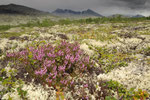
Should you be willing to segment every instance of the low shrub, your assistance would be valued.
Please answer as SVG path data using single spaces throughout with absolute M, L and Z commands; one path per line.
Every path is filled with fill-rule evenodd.
M 7 25 L 0 25 L 0 31 L 4 31 L 9 29 L 13 26 Z
M 39 81 L 43 84 L 48 84 L 51 86 L 60 86 L 60 87 L 65 85 L 66 86 L 73 84 L 73 81 L 71 77 L 77 76 L 85 72 L 91 68 L 93 64 L 91 60 L 90 62 L 90 57 L 83 52 L 80 48 L 79 44 L 77 43 L 71 43 L 64 41 L 60 41 L 62 42 L 57 45 L 53 46 L 52 44 L 44 44 L 36 46 L 31 46 L 19 52 L 7 53 L 7 57 L 9 61 L 12 61 L 16 63 L 16 66 L 20 65 L 21 66 L 25 69 L 27 73 L 34 78 Z
M 133 59 L 130 55 L 123 53 L 119 52 L 115 49 L 113 50 L 109 50 L 109 49 L 104 47 L 102 48 L 103 47 L 98 47 L 90 46 L 90 50 L 91 49 L 95 51 L 95 56 L 94 54 L 93 58 L 96 62 L 97 63 L 98 63 L 105 73 L 107 73 L 114 69 L 119 67 L 123 67 L 128 66 L 128 63 L 126 63 L 131 61 L 129 60 Z
M 9 63 L 7 66 L 7 67 L 0 69 L 0 98 L 3 98 L 4 95 L 4 99 L 6 94 L 7 96 L 7 94 L 15 92 L 16 88 L 17 90 L 17 92 L 21 99 L 26 100 L 26 97 L 27 91 L 24 91 L 22 88 L 22 87 L 24 83 L 20 78 L 19 81 L 16 77 L 17 73 L 17 70 L 13 68 L 10 67 L 14 64 Z M 12 100 L 12 98 L 13 97 L 9 96 L 9 100 Z
M 103 83 L 104 84 L 102 85 L 107 87 L 107 90 L 111 91 L 112 93 L 110 93 L 111 95 L 110 96 L 106 96 L 105 100 L 111 100 L 109 99 L 113 100 L 117 100 L 116 97 L 113 96 L 113 94 L 115 91 L 116 93 L 117 98 L 119 98 L 119 100 L 145 100 L 149 98 L 149 93 L 146 91 L 144 91 L 140 89 L 139 88 L 137 92 L 134 88 L 132 88 L 128 90 L 121 84 L 116 81 L 110 80 L 111 81 L 107 81 Z M 112 92 L 113 90 L 114 92 Z

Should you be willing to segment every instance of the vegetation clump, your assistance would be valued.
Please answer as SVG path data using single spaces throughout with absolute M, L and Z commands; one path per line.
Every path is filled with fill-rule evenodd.
M 19 52 L 9 53 L 7 53 L 7 58 L 8 56 L 9 61 L 13 61 L 16 62 L 16 66 L 19 64 L 17 63 L 21 64 L 22 68 L 25 68 L 25 71 L 29 73 L 33 78 L 35 78 L 43 84 L 48 84 L 51 86 L 57 86 L 57 85 L 61 86 L 74 84 L 73 83 L 72 77 L 80 75 L 80 74 L 85 72 L 91 68 L 93 63 L 90 61 L 90 57 L 87 55 L 81 50 L 80 51 L 80 47 L 78 43 L 71 43 L 64 41 L 63 41 L 59 44 L 54 46 L 51 44 L 46 44 L 37 46 L 39 47 L 33 46 Z

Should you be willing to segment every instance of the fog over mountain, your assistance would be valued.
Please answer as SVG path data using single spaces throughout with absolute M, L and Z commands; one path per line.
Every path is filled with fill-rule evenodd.
M 4 4 L 8 4 L 13 3 L 28 6 L 37 9 L 45 11 L 47 11 L 51 12 L 57 9 L 57 8 L 66 9 L 70 9 L 76 11 L 83 11 L 87 9 L 92 9 L 94 11 L 98 12 L 99 14 L 106 15 L 117 14 L 134 15 L 139 14 L 143 15 L 148 16 L 150 15 L 150 0 L 1 0 L 0 3 L 0 5 Z

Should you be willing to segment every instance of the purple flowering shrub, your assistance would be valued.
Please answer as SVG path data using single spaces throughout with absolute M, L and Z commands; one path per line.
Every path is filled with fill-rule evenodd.
M 55 86 L 57 85 L 62 86 L 66 85 L 65 86 L 73 84 L 73 82 L 72 78 L 75 76 L 80 76 L 80 74 L 81 74 L 88 71 L 91 67 L 93 64 L 89 56 L 84 53 L 80 48 L 80 45 L 77 43 L 69 43 L 65 41 L 61 41 L 59 44 L 54 46 L 50 44 L 46 44 L 38 46 L 33 46 L 18 52 L 11 53 L 7 53 L 7 58 L 9 58 L 9 60 L 16 61 L 17 63 L 21 63 L 27 72 L 35 78 L 42 81 L 45 85 L 45 83 L 50 85 L 51 86 Z

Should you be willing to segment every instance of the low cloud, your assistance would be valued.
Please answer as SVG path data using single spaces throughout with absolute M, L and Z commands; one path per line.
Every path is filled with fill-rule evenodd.
M 126 6 L 132 9 L 142 9 L 146 8 L 146 4 L 145 6 L 146 2 L 148 2 L 148 0 L 116 0 L 118 1 L 126 4 Z
M 107 15 L 119 13 L 124 14 L 142 14 L 146 15 L 150 14 L 150 0 L 1 0 L 0 4 L 6 4 L 13 3 L 27 6 L 35 8 L 40 10 L 52 12 L 54 10 L 58 8 L 66 9 L 70 9 L 78 11 L 79 10 L 92 9 L 96 11 L 101 14 Z

